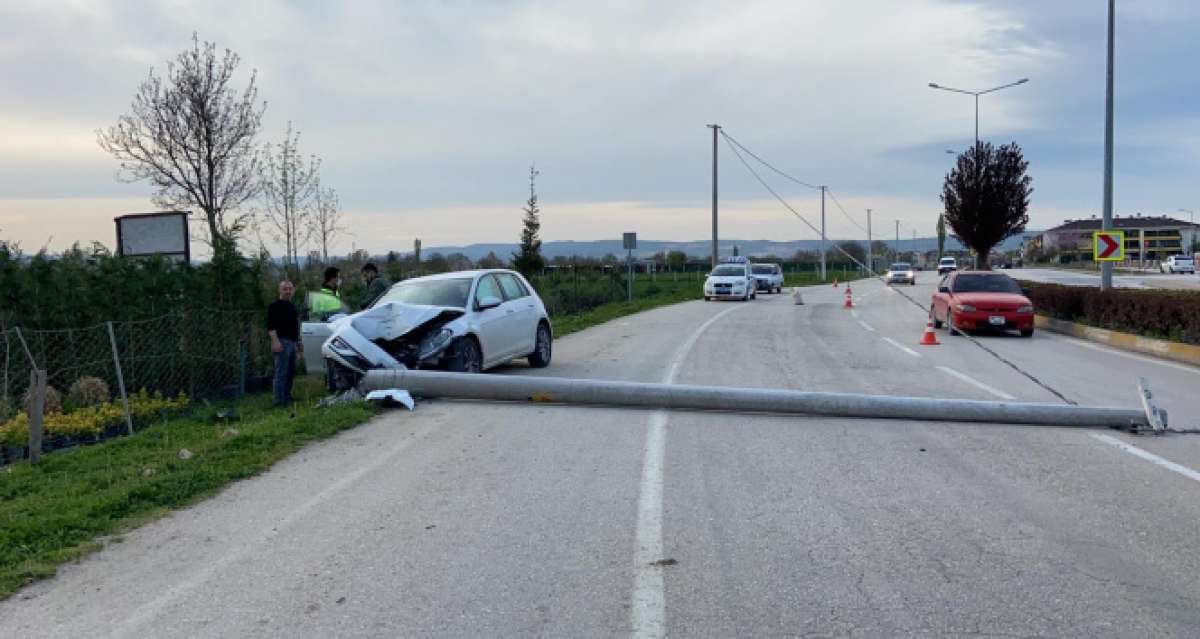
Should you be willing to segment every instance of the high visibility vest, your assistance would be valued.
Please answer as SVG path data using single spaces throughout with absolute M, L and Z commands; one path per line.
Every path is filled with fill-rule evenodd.
M 344 312 L 345 308 L 337 292 L 324 288 L 317 291 L 309 293 L 307 299 L 309 313 L 318 316 L 325 316 L 334 314 Z

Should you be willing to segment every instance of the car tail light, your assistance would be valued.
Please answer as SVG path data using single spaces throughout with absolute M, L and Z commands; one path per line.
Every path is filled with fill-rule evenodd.
M 955 306 L 957 311 L 964 312 L 974 312 L 977 310 L 974 306 L 967 304 L 959 304 Z
M 1025 306 L 1020 306 L 1017 310 L 1018 313 L 1033 313 L 1035 308 L 1031 305 L 1023 305 Z

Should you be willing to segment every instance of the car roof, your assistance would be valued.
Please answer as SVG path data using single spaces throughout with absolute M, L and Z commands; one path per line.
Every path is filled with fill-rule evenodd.
M 989 270 L 958 270 L 960 271 L 955 271 L 953 275 L 959 276 L 964 275 L 979 275 L 1012 278 L 1008 274 L 1001 272 Z
M 427 281 L 431 281 L 449 279 L 460 279 L 469 277 L 473 279 L 479 276 L 491 273 L 506 273 L 518 275 L 516 272 L 508 269 L 475 269 L 434 274 L 403 280 L 404 282 Z

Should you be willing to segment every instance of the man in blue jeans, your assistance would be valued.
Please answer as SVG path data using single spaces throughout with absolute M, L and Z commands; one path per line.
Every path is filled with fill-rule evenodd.
M 267 327 L 274 356 L 274 378 L 273 382 L 274 402 L 277 407 L 289 407 L 292 402 L 292 388 L 295 375 L 297 353 L 303 353 L 303 346 L 299 339 L 299 318 L 297 310 L 291 300 L 294 293 L 294 286 L 290 281 L 284 280 L 279 283 L 278 290 L 279 298 L 267 307 Z

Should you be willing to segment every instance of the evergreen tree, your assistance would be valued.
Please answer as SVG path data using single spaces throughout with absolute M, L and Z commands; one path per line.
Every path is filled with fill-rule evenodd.
M 540 273 L 544 269 L 545 261 L 541 253 L 542 241 L 539 236 L 540 226 L 540 212 L 535 187 L 535 180 L 539 172 L 531 165 L 530 172 L 530 197 L 524 209 L 523 228 L 521 234 L 519 252 L 513 255 L 512 265 L 514 269 L 520 272 L 527 277 Z

